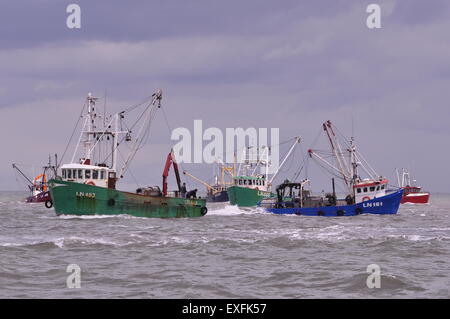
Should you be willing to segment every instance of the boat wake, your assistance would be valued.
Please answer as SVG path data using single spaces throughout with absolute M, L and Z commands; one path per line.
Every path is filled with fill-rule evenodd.
M 238 206 L 234 205 L 226 204 L 228 205 L 220 207 L 214 206 L 208 207 L 208 212 L 206 216 L 210 215 L 219 216 L 230 216 L 247 215 L 251 215 L 256 214 L 265 213 L 263 209 L 255 207 L 245 208 L 239 208 Z

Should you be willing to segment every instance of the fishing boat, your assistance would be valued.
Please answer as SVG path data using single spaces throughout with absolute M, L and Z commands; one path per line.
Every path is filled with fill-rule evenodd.
M 403 189 L 403 196 L 400 204 L 408 203 L 419 204 L 426 204 L 429 202 L 430 194 L 429 192 L 425 192 L 421 191 L 421 186 L 415 186 L 416 180 L 411 180 L 410 174 L 408 170 L 402 167 L 401 179 L 397 168 L 396 170 L 398 183 L 399 187 Z
M 197 217 L 205 215 L 207 211 L 205 199 L 195 198 L 185 198 L 181 196 L 181 182 L 176 161 L 172 151 L 168 154 L 163 172 L 163 187 L 162 191 L 158 186 L 146 187 L 139 187 L 135 193 L 119 190 L 115 187 L 123 177 L 136 153 L 145 143 L 148 137 L 151 124 L 156 115 L 157 110 L 161 108 L 162 92 L 159 90 L 147 101 L 110 116 L 99 114 L 96 109 L 96 98 L 89 94 L 86 101 L 87 113 L 83 116 L 84 124 L 76 147 L 71 162 L 61 166 L 61 177 L 48 181 L 56 215 L 116 215 L 125 214 L 140 217 L 170 218 L 175 217 Z M 175 171 L 178 191 L 169 192 L 167 179 L 172 165 Z M 130 143 L 128 155 L 124 158 L 122 167 L 118 170 L 118 152 L 120 145 Z M 129 112 L 137 110 L 139 106 L 144 108 L 137 120 L 130 126 L 124 121 Z M 79 146 L 83 148 L 82 156 L 77 162 L 75 160 Z M 137 137 L 133 138 L 131 134 L 135 127 L 138 132 Z
M 187 171 L 184 171 L 183 174 L 202 184 L 206 187 L 206 198 L 207 202 L 229 202 L 228 191 L 228 187 L 233 183 L 229 179 L 233 177 L 235 170 L 235 166 L 228 166 L 223 163 L 219 162 L 219 173 L 214 174 L 214 183 L 212 184 L 208 183 L 193 175 Z
M 278 168 L 274 174 L 270 175 L 269 172 L 269 150 L 268 146 L 263 148 L 261 156 L 255 156 L 250 147 L 243 149 L 243 160 L 239 165 L 238 171 L 234 177 L 233 175 L 233 185 L 227 188 L 229 200 L 231 205 L 236 205 L 240 207 L 255 207 L 261 199 L 273 197 L 276 195 L 272 192 L 272 183 L 297 144 L 300 143 L 300 137 L 295 137 L 293 144 Z
M 356 148 L 353 137 L 345 149 L 342 148 L 331 121 L 327 121 L 322 125 L 331 147 L 331 155 L 336 163 L 331 163 L 327 158 L 315 150 L 308 150 L 309 157 L 315 159 L 322 165 L 342 180 L 347 193 L 345 197 L 339 199 L 336 194 L 335 179 L 332 177 L 332 192 L 322 196 L 313 196 L 308 187 L 310 183 L 310 179 L 305 179 L 298 183 L 286 181 L 277 187 L 277 197 L 260 201 L 258 205 L 275 214 L 290 214 L 310 216 L 351 216 L 363 214 L 396 214 L 402 198 L 403 190 L 398 190 L 391 193 L 387 193 L 388 180 L 376 173 Z M 369 176 L 365 179 L 360 175 L 359 167 Z
M 56 175 L 56 166 L 52 165 L 50 156 L 48 165 L 44 166 L 42 173 L 37 176 L 33 179 L 29 178 L 18 166 L 16 163 L 11 164 L 18 174 L 23 177 L 28 184 L 29 191 L 30 193 L 26 200 L 27 203 L 44 203 L 47 208 L 51 208 L 53 205 L 50 193 L 48 189 L 48 180 L 54 178 Z M 55 159 L 57 158 L 55 154 Z

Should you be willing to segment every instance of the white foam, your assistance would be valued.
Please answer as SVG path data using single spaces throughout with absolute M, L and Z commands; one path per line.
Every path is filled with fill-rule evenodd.
M 207 215 L 231 216 L 242 215 L 249 215 L 263 212 L 264 211 L 259 208 L 255 207 L 249 208 L 239 208 L 238 206 L 234 205 L 229 205 L 229 204 L 224 207 L 220 208 L 210 208 Z

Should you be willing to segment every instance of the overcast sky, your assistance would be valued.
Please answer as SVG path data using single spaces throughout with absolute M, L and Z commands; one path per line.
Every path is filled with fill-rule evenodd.
M 421 186 L 435 192 L 450 192 L 449 160 L 450 36 L 450 2 L 446 0 L 340 0 L 226 1 L 204 0 L 162 1 L 2 0 L 0 6 L 0 129 L 1 135 L 0 190 L 16 190 L 20 188 L 11 167 L 12 162 L 37 166 L 44 165 L 50 152 L 62 154 L 87 93 L 103 98 L 106 89 L 108 109 L 115 110 L 137 103 L 161 87 L 164 93 L 163 105 L 171 127 L 193 128 L 193 119 L 202 119 L 205 127 L 279 128 L 282 141 L 297 135 L 302 135 L 302 150 L 308 150 L 325 120 L 332 120 L 343 133 L 349 136 L 354 133 L 359 148 L 377 171 L 394 181 L 394 167 L 408 167 Z M 140 184 L 160 185 L 163 163 L 171 144 L 170 132 L 159 113 L 150 142 L 136 158 L 131 169 Z M 366 8 L 371 2 L 381 5 L 382 29 L 368 29 Z M 72 2 L 81 6 L 81 29 L 68 29 L 66 8 Z M 211 178 L 211 167 L 187 165 L 187 169 L 205 179 Z M 280 179 L 287 177 L 299 165 L 301 148 Z M 322 177 L 310 176 L 315 190 L 325 189 Z

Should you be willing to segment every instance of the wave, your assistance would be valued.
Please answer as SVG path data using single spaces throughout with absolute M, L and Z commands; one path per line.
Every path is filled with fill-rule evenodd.
M 241 208 L 235 205 L 233 205 L 227 204 L 226 206 L 219 208 L 212 208 L 210 207 L 207 215 L 206 216 L 210 215 L 221 216 L 228 216 L 247 215 L 252 215 L 256 214 L 265 213 L 263 209 L 254 207 L 248 208 Z
M 62 248 L 70 244 L 98 245 L 115 246 L 120 246 L 120 244 L 116 242 L 102 238 L 86 238 L 80 237 L 73 236 L 65 238 L 64 237 L 51 239 L 33 240 L 22 242 L 10 242 L 0 243 L 0 247 L 24 247 L 47 246 L 55 246 L 59 248 Z

